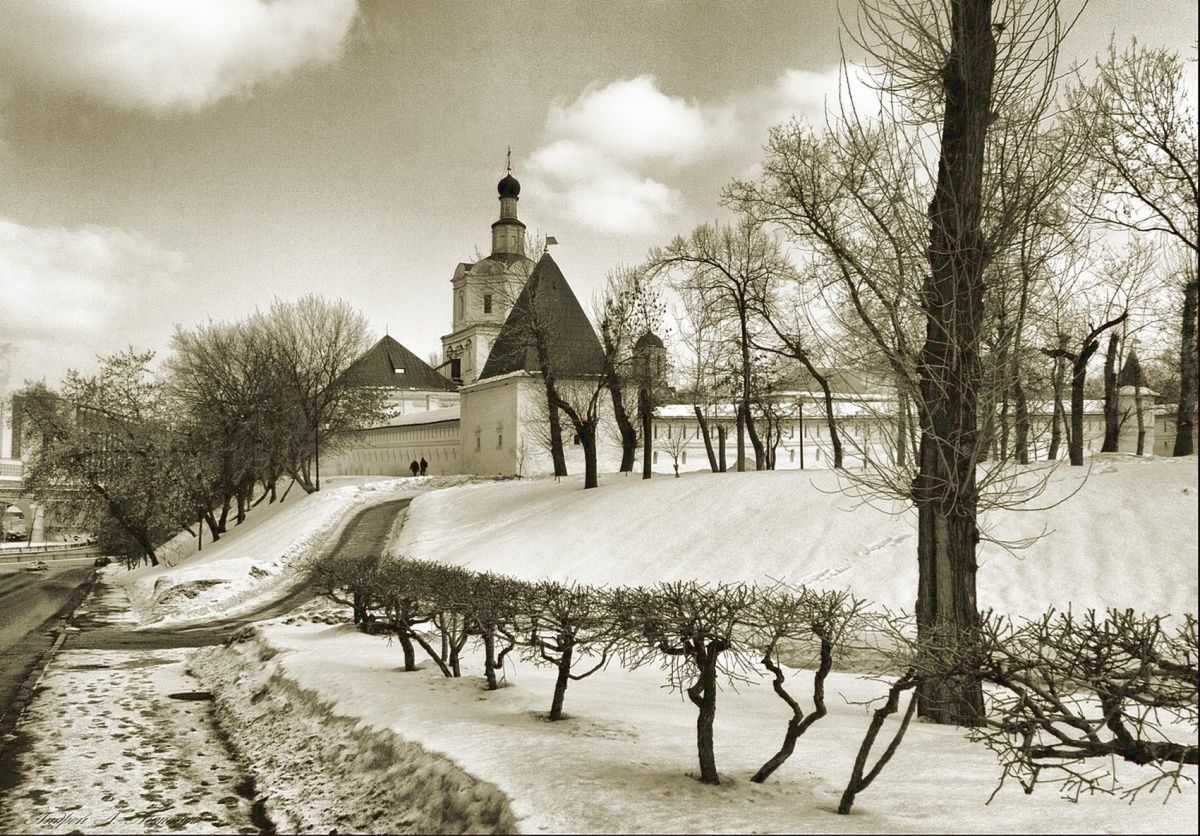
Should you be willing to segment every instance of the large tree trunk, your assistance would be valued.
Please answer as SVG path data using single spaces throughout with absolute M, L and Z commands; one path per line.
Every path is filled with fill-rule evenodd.
M 652 422 L 653 418 L 650 391 L 644 387 L 639 390 L 639 412 L 641 417 L 643 450 L 642 460 L 643 468 L 643 479 L 650 479 L 652 475 Z
M 951 0 L 949 57 L 942 76 L 945 100 L 937 183 L 929 209 L 931 225 L 928 274 L 925 279 L 926 336 L 919 367 L 921 434 L 918 475 L 913 487 L 918 513 L 918 643 L 926 647 L 967 648 L 977 640 L 979 621 L 976 593 L 978 411 L 981 379 L 979 352 L 982 327 L 985 255 L 980 224 L 986 127 L 992 119 L 991 96 L 995 59 L 990 0 Z M 927 681 L 917 690 L 920 715 L 936 722 L 977 725 L 984 717 L 982 685 L 976 678 L 946 678 Z
M 1066 415 L 1063 398 L 1065 371 L 1065 359 L 1061 356 L 1052 356 L 1054 365 L 1051 382 L 1053 397 L 1053 404 L 1051 426 L 1051 434 L 1048 452 L 1048 461 L 1057 461 L 1062 441 L 1062 432 L 1066 422 Z M 1060 337 L 1059 351 L 1065 350 L 1065 341 Z
M 1083 352 L 1077 355 L 1073 363 L 1071 383 L 1071 423 L 1070 436 L 1068 441 L 1070 465 L 1075 466 L 1083 466 L 1084 436 L 1084 391 L 1086 380 L 1087 362 L 1091 355 L 1085 347 Z
M 1103 409 L 1105 429 L 1101 452 L 1118 452 L 1120 425 L 1116 367 L 1119 344 L 1119 336 L 1115 332 L 1110 334 L 1106 351 L 1104 370 L 1104 398 Z
M 560 478 L 568 475 L 563 442 L 561 419 L 557 405 L 558 399 L 553 379 L 548 377 L 544 376 L 547 397 L 549 430 L 554 476 Z
M 1015 452 L 1018 463 L 1024 465 L 1029 464 L 1029 443 L 1030 423 L 1027 399 L 1021 380 L 1017 376 L 1013 383 L 1015 406 Z
M 1197 342 L 1198 288 L 1197 280 L 1193 279 L 1186 283 L 1184 291 L 1180 362 L 1180 392 L 1176 423 L 1176 436 L 1172 456 L 1192 455 L 1195 451 L 1193 440 L 1197 407 L 1197 365 L 1200 346 Z
M 622 446 L 622 456 L 619 472 L 625 473 L 632 472 L 636 456 L 638 439 L 636 430 L 629 416 L 624 404 L 620 379 L 613 371 L 607 375 L 606 382 L 612 400 L 614 417 L 619 430 Z
M 718 464 L 711 438 L 707 421 L 699 405 L 694 405 L 694 411 L 697 419 L 698 427 L 704 443 L 710 468 L 713 473 L 718 472 Z
M 598 472 L 596 426 L 595 422 L 589 422 L 581 425 L 577 428 L 580 436 L 580 443 L 583 448 L 585 464 L 585 476 L 584 489 L 598 488 Z

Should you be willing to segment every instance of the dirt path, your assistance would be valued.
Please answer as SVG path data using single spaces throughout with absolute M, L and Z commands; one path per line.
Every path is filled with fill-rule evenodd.
M 183 658 L 189 648 L 219 643 L 245 624 L 286 613 L 314 595 L 306 584 L 254 613 L 184 630 L 135 630 L 122 589 L 99 582 L 71 619 L 70 637 L 47 668 L 0 761 L 0 832 L 59 833 L 154 832 L 225 833 L 273 832 L 266 808 L 216 729 L 208 696 L 187 669 Z M 329 552 L 379 550 L 409 501 L 401 499 L 361 511 Z

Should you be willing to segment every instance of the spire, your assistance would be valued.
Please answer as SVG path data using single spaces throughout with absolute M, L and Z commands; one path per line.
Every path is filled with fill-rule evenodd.
M 510 175 L 512 170 L 511 161 L 511 146 L 508 146 L 506 154 L 506 173 Z

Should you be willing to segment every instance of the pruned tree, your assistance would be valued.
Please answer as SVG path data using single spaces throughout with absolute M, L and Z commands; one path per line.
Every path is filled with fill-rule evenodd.
M 592 587 L 544 582 L 535 585 L 524 600 L 528 610 L 525 616 L 529 633 L 520 640 L 528 652 L 529 658 L 537 664 L 548 664 L 556 669 L 555 687 L 547 719 L 554 722 L 562 719 L 566 692 L 570 682 L 584 679 L 603 669 L 609 660 L 616 638 L 604 591 Z
M 669 686 L 686 694 L 697 710 L 696 737 L 701 783 L 720 784 L 715 757 L 713 731 L 719 682 L 723 679 L 741 679 L 747 663 L 742 638 L 752 611 L 754 589 L 743 584 L 701 584 L 694 582 L 660 583 L 652 588 L 625 588 L 614 591 L 610 600 L 615 623 L 623 636 L 626 662 L 634 666 L 656 661 L 666 669 Z
M 865 614 L 864 603 L 847 592 L 820 592 L 802 587 L 796 588 L 781 583 L 759 592 L 754 603 L 752 645 L 761 658 L 760 663 L 771 674 L 773 691 L 792 710 L 780 749 L 760 767 L 751 780 L 757 783 L 764 782 L 791 757 L 800 737 L 814 724 L 826 716 L 825 683 L 836 658 L 856 636 L 864 625 Z M 816 666 L 813 674 L 812 695 L 813 709 L 806 714 L 798 699 L 789 689 L 781 657 L 784 652 L 791 656 L 810 650 L 815 644 Z

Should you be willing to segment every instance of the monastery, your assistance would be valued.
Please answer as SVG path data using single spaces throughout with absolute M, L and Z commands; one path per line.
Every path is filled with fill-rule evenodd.
M 526 253 L 526 226 L 518 217 L 521 185 L 510 171 L 497 183 L 500 216 L 491 226 L 491 253 L 475 263 L 458 263 L 451 278 L 451 328 L 442 339 L 442 361 L 435 369 L 390 336 L 385 336 L 353 365 L 347 374 L 358 384 L 388 389 L 392 416 L 384 424 L 357 432 L 324 459 L 322 472 L 332 475 L 409 475 L 410 462 L 426 460 L 430 475 L 458 474 L 532 476 L 551 473 L 545 392 L 531 339 L 531 318 L 537 319 L 559 387 L 592 386 L 601 371 L 603 356 L 596 331 L 550 252 Z M 889 384 L 843 370 L 831 370 L 835 414 L 848 468 L 895 458 L 897 439 L 896 399 Z M 781 469 L 829 466 L 830 448 L 821 391 L 809 376 L 800 374 L 776 396 L 786 407 L 775 450 L 775 467 Z M 693 405 L 659 402 L 654 411 L 651 451 L 653 470 L 661 472 L 707 469 L 709 464 Z M 600 472 L 618 470 L 621 449 L 608 395 L 604 393 L 597 453 Z M 1146 453 L 1169 456 L 1173 435 L 1154 428 L 1166 419 L 1154 405 L 1152 394 L 1143 388 L 1141 401 L 1147 418 Z M 715 446 L 718 426 L 727 434 L 729 469 L 735 468 L 732 406 L 718 406 L 707 411 Z M 1051 405 L 1032 404 L 1034 459 L 1045 459 Z M 1103 431 L 1102 403 L 1088 402 L 1085 419 L 1086 448 L 1099 450 Z M 571 474 L 583 473 L 583 450 L 564 417 L 563 428 L 568 469 Z M 1123 421 L 1120 450 L 1134 450 L 1136 420 Z M 1121 390 L 1122 410 L 1134 409 L 1133 386 Z M 665 351 L 659 338 L 645 334 L 648 350 Z

